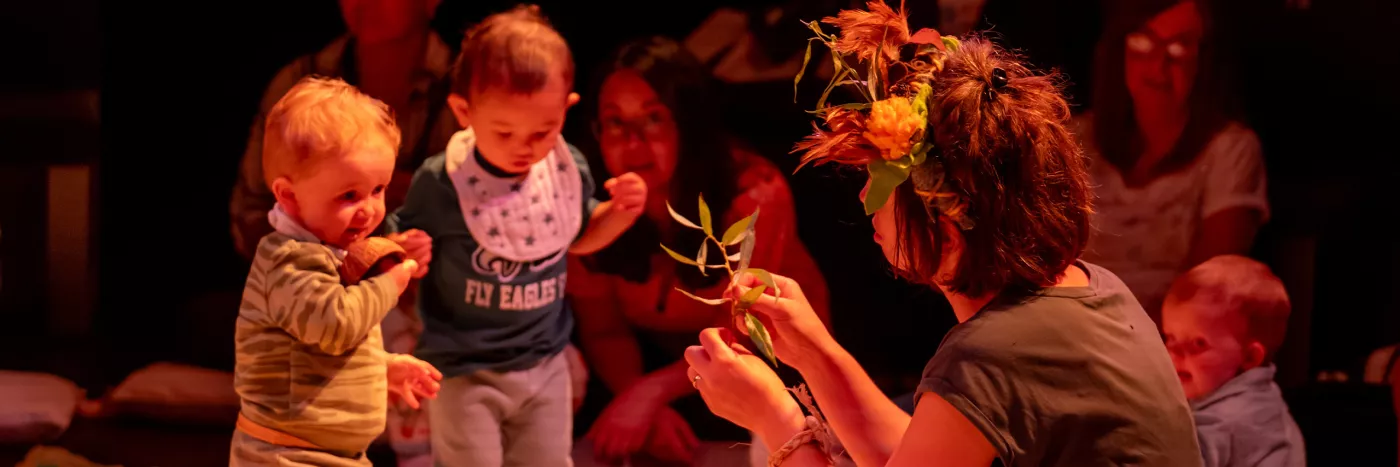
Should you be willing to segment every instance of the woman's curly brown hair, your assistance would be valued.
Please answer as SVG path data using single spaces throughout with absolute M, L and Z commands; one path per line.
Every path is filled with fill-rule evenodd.
M 899 258 L 906 258 L 896 269 L 909 280 L 930 285 L 937 283 L 954 292 L 976 297 L 1003 291 L 1022 292 L 1054 284 L 1060 275 L 1081 256 L 1089 237 L 1092 194 L 1084 156 L 1069 128 L 1070 109 L 1062 94 L 1062 82 L 1054 75 L 1036 74 L 1020 63 L 1017 57 L 980 37 L 970 37 L 949 53 L 942 70 L 930 83 L 928 138 L 934 145 L 929 159 L 941 163 L 954 192 L 964 200 L 975 228 L 962 231 L 966 245 L 951 275 L 938 277 L 943 238 L 938 223 L 910 183 L 901 184 L 894 193 L 894 209 L 899 232 Z M 993 86 L 994 69 L 1001 68 L 1009 79 L 1002 87 Z

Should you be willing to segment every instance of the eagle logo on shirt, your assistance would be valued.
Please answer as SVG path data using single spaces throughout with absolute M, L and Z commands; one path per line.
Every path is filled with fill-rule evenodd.
M 486 276 L 495 276 L 502 283 L 511 283 L 515 278 L 524 273 L 546 269 L 554 265 L 564 258 L 567 250 L 561 250 L 552 255 L 534 261 L 524 262 L 512 261 L 492 253 L 484 247 L 478 246 L 472 257 L 472 265 L 476 273 Z

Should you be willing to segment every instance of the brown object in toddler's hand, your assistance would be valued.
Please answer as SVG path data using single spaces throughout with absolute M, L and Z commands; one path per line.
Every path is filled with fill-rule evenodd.
M 394 266 L 406 260 L 406 253 L 397 243 L 382 237 L 369 237 L 353 243 L 346 248 L 346 254 L 340 269 L 342 281 L 347 285 L 354 285 L 362 280 L 374 277 L 387 271 Z

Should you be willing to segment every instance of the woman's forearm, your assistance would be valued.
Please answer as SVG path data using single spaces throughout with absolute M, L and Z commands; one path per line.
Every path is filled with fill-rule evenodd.
M 818 406 L 844 447 L 858 465 L 884 466 L 902 440 L 911 418 L 880 390 L 852 356 L 831 340 L 800 370 Z

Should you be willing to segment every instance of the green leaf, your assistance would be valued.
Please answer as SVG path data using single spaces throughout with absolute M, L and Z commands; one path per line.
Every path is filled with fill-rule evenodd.
M 739 269 L 747 269 L 751 260 L 756 239 L 755 226 L 760 210 L 756 208 L 754 212 L 751 216 L 753 220 L 749 225 L 747 232 L 741 243 L 740 252 Z
M 672 258 L 682 263 L 694 266 L 700 265 L 692 259 L 682 255 L 670 249 L 663 244 L 661 246 L 665 252 L 669 254 Z
M 872 215 L 886 203 L 897 186 L 907 179 L 909 172 L 908 166 L 903 168 L 886 161 L 880 160 L 871 162 L 867 166 L 870 178 L 870 187 L 866 194 L 864 202 L 866 215 Z
M 725 243 L 725 246 L 732 246 L 741 242 L 746 239 L 749 234 L 748 230 L 744 230 L 737 234 L 737 236 L 729 242 Z M 738 253 L 734 254 L 737 255 Z M 734 257 L 737 258 L 737 256 Z
M 775 368 L 778 366 L 770 336 L 765 327 L 759 319 L 750 313 L 745 313 L 745 319 L 748 330 L 748 334 L 762 356 Z
M 873 97 L 869 95 L 865 86 L 865 81 L 859 80 L 860 76 L 855 67 L 852 66 L 846 62 L 842 55 L 833 48 L 832 51 L 833 62 L 838 71 L 845 70 L 849 75 L 853 77 L 853 81 L 846 83 L 838 83 L 838 85 L 843 84 L 849 84 L 856 88 L 860 95 L 868 101 L 873 102 Z M 833 75 L 833 80 L 837 79 Z
M 701 227 L 687 219 L 682 216 L 673 209 L 667 200 L 666 204 L 669 214 L 679 223 L 687 227 L 699 230 Z
M 819 21 L 803 21 L 803 24 L 813 31 L 820 38 L 825 41 L 833 41 L 836 39 L 834 37 L 825 33 L 821 30 Z
M 952 36 L 942 36 L 941 39 L 947 52 L 952 52 L 957 51 L 960 47 L 960 41 L 956 37 Z
M 793 102 L 796 103 L 798 95 L 798 86 L 805 73 L 805 69 L 808 67 L 811 56 L 812 48 L 812 42 L 815 41 L 820 40 L 820 38 L 809 38 L 803 58 L 802 65 L 794 79 L 794 83 Z
M 696 261 L 698 268 L 703 275 L 707 275 L 705 266 L 707 258 L 708 248 L 708 244 L 703 242 L 697 255 Z
M 873 105 L 868 102 L 857 102 L 838 105 L 828 106 L 815 110 L 804 111 L 819 117 L 824 117 L 829 113 L 835 110 L 840 109 L 856 111 L 868 110 Z
M 834 89 L 844 80 L 847 75 L 852 73 L 852 70 L 848 69 L 838 69 L 838 71 L 834 74 L 832 79 L 828 84 L 815 107 L 819 109 L 825 107 L 825 104 L 832 90 Z
M 880 58 L 882 57 L 884 41 L 882 39 L 878 46 L 875 54 L 870 61 L 866 78 L 869 93 L 872 102 L 880 99 L 880 78 L 879 74 Z M 882 38 L 888 34 L 888 25 L 882 32 Z
M 707 235 L 713 235 L 711 214 L 708 206 L 703 198 L 703 193 L 699 197 L 699 212 L 702 229 Z
M 710 305 L 719 305 L 727 302 L 730 300 L 727 298 L 713 299 L 707 299 L 699 297 L 679 288 L 674 289 L 680 292 L 686 296 L 697 301 Z
M 722 244 L 728 246 L 737 243 L 736 240 L 740 239 L 740 235 L 747 231 L 754 218 L 752 214 L 736 222 L 725 231 L 721 241 Z
M 920 82 L 915 85 L 918 87 L 916 94 L 912 99 L 911 106 L 915 113 L 923 117 L 927 120 L 928 109 L 927 104 L 928 98 L 932 91 L 931 87 L 925 83 Z
M 742 310 L 746 310 L 752 306 L 763 294 L 767 287 L 766 285 L 759 285 L 759 286 L 751 289 L 741 296 L 737 304 L 738 308 Z
M 906 157 L 909 157 L 911 167 L 921 165 L 926 161 L 926 157 L 931 145 L 921 141 L 912 146 L 910 154 Z
M 751 260 L 755 241 L 755 236 L 751 234 L 746 236 L 741 243 L 740 252 L 740 261 L 739 268 L 742 269 L 747 268 Z
M 767 287 L 773 290 L 775 296 L 781 296 L 780 290 L 777 286 L 771 274 L 767 270 L 756 268 L 752 268 L 748 269 L 742 270 L 754 275 Z

